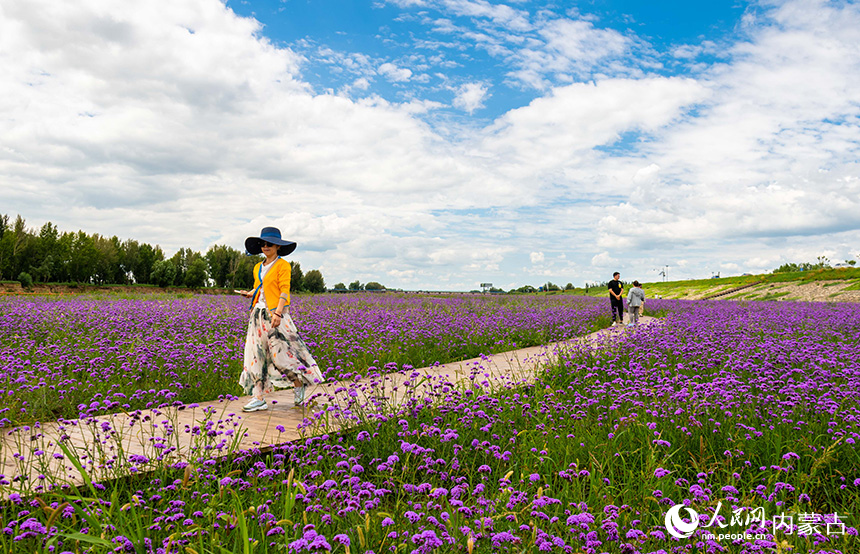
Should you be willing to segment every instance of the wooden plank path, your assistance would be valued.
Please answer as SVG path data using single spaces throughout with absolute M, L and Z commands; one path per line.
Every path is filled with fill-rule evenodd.
M 0 441 L 0 498 L 7 498 L 11 493 L 34 494 L 56 487 L 85 484 L 84 476 L 68 455 L 72 452 L 93 483 L 148 471 L 162 465 L 218 459 L 242 450 L 265 450 L 274 446 L 352 427 L 359 421 L 362 414 L 390 414 L 416 403 L 422 403 L 432 389 L 463 388 L 474 383 L 484 390 L 493 390 L 513 384 L 527 384 L 533 382 L 537 368 L 556 359 L 561 351 L 579 346 L 600 347 L 629 328 L 613 327 L 563 342 L 521 349 L 417 369 L 372 375 L 350 382 L 330 382 L 308 387 L 306 406 L 294 407 L 292 389 L 284 390 L 267 395 L 269 410 L 244 414 L 240 409 L 251 397 L 197 403 L 184 406 L 106 414 L 79 420 L 63 420 L 5 430 Z M 641 317 L 642 328 L 654 323 L 653 317 Z

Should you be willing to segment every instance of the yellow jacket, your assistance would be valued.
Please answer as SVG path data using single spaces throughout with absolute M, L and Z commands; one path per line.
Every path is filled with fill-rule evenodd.
M 272 310 L 276 309 L 280 298 L 283 295 L 286 299 L 285 307 L 290 305 L 291 264 L 284 259 L 280 258 L 273 262 L 274 265 L 268 270 L 263 278 L 263 284 L 262 288 L 265 294 L 267 309 Z M 255 293 L 251 304 L 252 306 L 257 303 L 259 296 L 257 289 L 260 284 L 259 276 L 261 267 L 263 262 L 256 264 L 253 271 L 254 279 L 254 287 Z

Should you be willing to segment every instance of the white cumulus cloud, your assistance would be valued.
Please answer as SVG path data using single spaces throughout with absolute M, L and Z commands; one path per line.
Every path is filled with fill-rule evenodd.
M 394 82 L 404 82 L 409 80 L 412 76 L 412 72 L 411 69 L 399 67 L 392 63 L 386 62 L 379 66 L 378 71 L 379 74 Z
M 487 96 L 488 88 L 484 83 L 466 83 L 458 88 L 453 103 L 454 106 L 471 114 L 476 110 L 484 106 L 484 100 Z

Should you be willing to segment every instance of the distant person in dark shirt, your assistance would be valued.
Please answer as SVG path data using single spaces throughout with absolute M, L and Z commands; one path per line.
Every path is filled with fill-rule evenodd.
M 623 301 L 623 285 L 620 279 L 620 272 L 614 272 L 612 281 L 609 281 L 608 286 L 610 298 L 610 303 L 612 315 L 612 324 L 622 325 L 623 323 L 624 306 Z

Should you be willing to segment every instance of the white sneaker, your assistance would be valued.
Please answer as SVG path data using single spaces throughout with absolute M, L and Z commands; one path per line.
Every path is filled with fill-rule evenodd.
M 268 405 L 264 400 L 253 399 L 242 408 L 243 412 L 249 412 L 264 411 L 268 409 Z
M 294 405 L 299 406 L 303 404 L 306 390 L 306 386 L 299 387 L 295 387 L 294 392 Z

